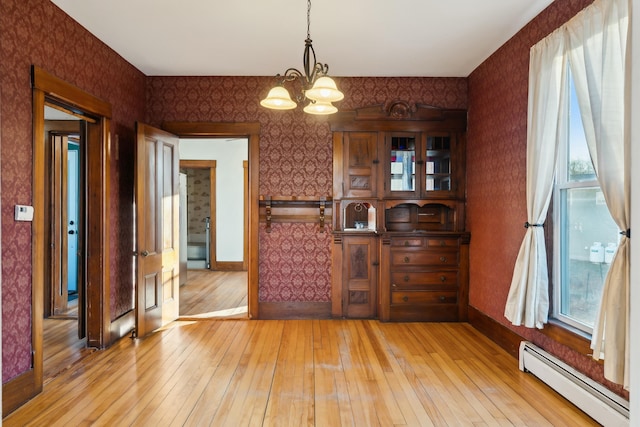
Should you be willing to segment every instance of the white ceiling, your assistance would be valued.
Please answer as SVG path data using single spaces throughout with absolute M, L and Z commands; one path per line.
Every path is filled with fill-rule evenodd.
M 302 56 L 307 30 L 307 1 L 300 0 L 51 0 L 59 7 L 145 74 L 151 76 L 167 75 L 272 76 L 290 67 L 302 69 Z M 554 0 L 317 0 L 312 4 L 310 32 L 318 62 L 330 64 L 329 73 L 334 76 L 395 76 L 466 77 L 491 54 Z

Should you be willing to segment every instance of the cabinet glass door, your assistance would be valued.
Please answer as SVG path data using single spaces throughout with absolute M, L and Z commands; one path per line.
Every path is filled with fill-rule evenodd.
M 448 135 L 429 135 L 426 140 L 425 183 L 425 190 L 427 193 L 437 191 L 444 191 L 448 192 L 452 190 L 452 186 L 451 153 L 452 149 L 451 144 L 451 137 Z
M 390 192 L 414 192 L 416 183 L 415 178 L 416 150 L 416 140 L 415 136 L 391 136 L 390 146 Z

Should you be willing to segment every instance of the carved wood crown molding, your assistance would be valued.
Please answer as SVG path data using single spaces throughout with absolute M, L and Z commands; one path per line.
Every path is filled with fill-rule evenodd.
M 444 109 L 439 107 L 418 103 L 412 104 L 402 100 L 395 100 L 387 103 L 355 108 L 354 110 L 345 111 L 341 111 L 328 118 L 332 128 L 338 128 L 342 124 L 358 122 L 442 122 L 452 119 L 466 121 L 466 110 L 456 109 Z

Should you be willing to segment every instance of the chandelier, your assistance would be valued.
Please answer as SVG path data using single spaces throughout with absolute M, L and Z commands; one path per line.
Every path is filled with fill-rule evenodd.
M 310 20 L 311 0 L 307 0 L 307 35 L 303 57 L 303 67 L 304 73 L 294 68 L 287 69 L 283 75 L 279 74 L 275 76 L 277 84 L 269 92 L 266 98 L 259 103 L 264 107 L 279 110 L 295 109 L 298 102 L 304 102 L 306 98 L 309 102 L 303 109 L 305 113 L 320 115 L 332 114 L 338 111 L 332 103 L 343 99 L 345 95 L 337 89 L 335 81 L 328 76 L 328 65 L 317 62 L 310 34 Z M 288 90 L 284 87 L 285 83 L 299 81 L 300 91 L 295 95 L 296 102 L 291 97 Z

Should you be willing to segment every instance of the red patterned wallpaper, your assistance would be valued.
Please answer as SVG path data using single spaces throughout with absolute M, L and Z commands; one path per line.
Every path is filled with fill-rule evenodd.
M 31 355 L 31 228 L 29 223 L 16 223 L 13 218 L 13 205 L 18 204 L 31 204 L 32 128 L 30 69 L 32 64 L 38 65 L 48 72 L 112 104 L 111 140 L 114 157 L 111 172 L 111 196 L 109 208 L 112 224 L 110 232 L 111 248 L 111 311 L 114 318 L 131 309 L 133 296 L 131 257 L 132 249 L 132 212 L 133 190 L 132 182 L 134 121 L 144 119 L 145 99 L 145 76 L 129 64 L 47 0 L 0 0 L 0 64 L 1 110 L 2 226 L 2 249 L 3 383 L 30 368 Z
M 164 121 L 210 121 L 257 122 L 261 124 L 260 147 L 260 195 L 324 196 L 332 193 L 332 137 L 326 118 L 305 115 L 301 109 L 275 112 L 260 107 L 259 102 L 273 83 L 273 77 L 149 77 L 147 92 L 147 122 L 160 127 Z M 330 301 L 330 234 L 321 234 L 312 225 L 282 224 L 274 225 L 272 233 L 266 233 L 261 228 L 259 256 L 259 299 L 266 302 L 285 301 Z M 338 86 L 345 94 L 345 100 L 335 104 L 341 109 L 353 109 L 357 107 L 383 104 L 396 100 L 433 105 L 446 108 L 467 108 L 467 80 L 462 78 L 336 78 Z
M 490 57 L 469 76 L 468 138 L 467 157 L 467 225 L 472 236 L 470 248 L 470 305 L 501 323 L 509 326 L 522 336 L 540 345 L 598 381 L 605 383 L 600 365 L 531 329 L 512 327 L 504 317 L 504 307 L 511 281 L 514 265 L 525 230 L 523 225 L 526 220 L 526 143 L 529 48 L 564 23 L 593 0 L 557 0 Z

